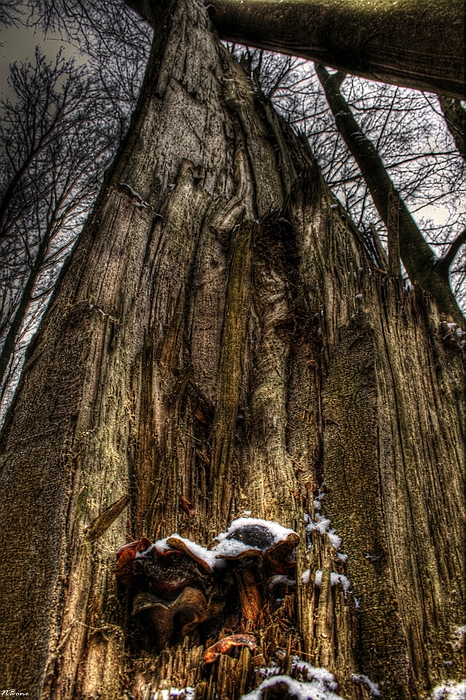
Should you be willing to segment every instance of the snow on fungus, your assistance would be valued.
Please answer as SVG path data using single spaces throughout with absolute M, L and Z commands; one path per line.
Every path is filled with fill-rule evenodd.
M 345 700 L 328 687 L 326 682 L 315 679 L 310 682 L 301 682 L 285 675 L 277 675 L 264 680 L 258 688 L 245 695 L 242 696 L 241 700 L 263 700 L 265 691 L 276 686 L 280 691 L 297 700 Z
M 232 560 L 242 558 L 248 556 L 260 556 L 262 552 L 259 547 L 247 545 L 236 540 L 224 540 L 213 548 L 213 550 L 217 559 L 221 559 Z
M 157 548 L 161 553 L 170 549 L 169 545 L 167 543 L 168 538 L 163 538 L 163 539 L 156 541 L 153 546 Z M 146 554 L 148 552 L 147 551 L 142 553 L 142 555 Z
M 291 535 L 298 536 L 293 530 L 284 527 L 273 521 L 251 518 L 240 518 L 233 521 L 227 531 L 219 534 L 216 539 L 219 543 L 226 539 L 235 539 L 252 546 L 263 548 L 265 540 L 271 546 L 285 540 Z M 256 542 L 252 541 L 256 538 Z
M 201 566 L 205 570 L 211 574 L 213 569 L 218 563 L 215 556 L 211 551 L 206 549 L 194 542 L 177 534 L 175 534 L 167 538 L 167 544 L 174 549 L 183 552 L 189 556 Z
M 296 564 L 292 554 L 300 539 L 297 533 L 272 521 L 250 518 L 240 518 L 232 522 L 227 532 L 221 533 L 216 538 L 218 543 L 213 549 L 217 558 L 233 560 L 249 557 L 263 556 L 265 564 L 275 573 L 284 573 Z

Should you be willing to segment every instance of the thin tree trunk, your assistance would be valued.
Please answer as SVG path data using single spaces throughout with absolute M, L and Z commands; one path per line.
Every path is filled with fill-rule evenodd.
M 450 287 L 448 268 L 437 265 L 434 254 L 422 235 L 417 225 L 393 184 L 375 147 L 362 131 L 340 90 L 341 78 L 339 74 L 330 75 L 322 65 L 316 65 L 316 69 L 338 129 L 348 148 L 354 157 L 368 188 L 375 206 L 386 226 L 390 228 L 390 200 L 398 200 L 398 215 L 399 241 L 401 257 L 410 278 L 413 282 L 417 282 L 435 298 L 440 310 L 453 318 L 459 325 L 465 325 L 465 319 Z
M 46 234 L 39 247 L 33 266 L 30 271 L 17 308 L 12 320 L 7 334 L 5 340 L 0 357 L 0 384 L 2 383 L 11 358 L 15 352 L 16 338 L 25 318 L 29 306 L 31 301 L 36 281 L 48 250 L 49 242 L 49 236 Z
M 462 157 L 466 160 L 466 110 L 462 105 L 460 100 L 440 95 L 439 101 L 445 120 L 447 126 L 455 142 L 457 148 Z
M 261 680 L 259 670 L 276 663 L 288 673 L 295 655 L 334 672 L 342 697 L 369 700 L 367 686 L 351 674 L 364 674 L 382 685 L 385 699 L 422 698 L 439 680 L 459 677 L 461 660 L 450 644 L 461 621 L 462 485 L 461 481 L 460 350 L 443 342 L 436 306 L 417 289 L 409 295 L 373 267 L 355 229 L 324 185 L 308 149 L 253 92 L 239 67 L 212 33 L 202 4 L 181 1 L 153 20 L 158 28 L 136 116 L 95 209 L 65 268 L 42 325 L 29 351 L 21 384 L 3 430 L 1 446 L 0 537 L 2 556 L 0 618 L 1 688 L 14 688 L 35 698 L 151 698 L 172 687 L 196 687 L 196 699 L 237 699 Z M 204 545 L 245 511 L 295 529 L 301 537 L 297 552 L 296 589 L 281 606 L 260 584 L 261 616 L 244 622 L 236 608 L 247 574 L 230 583 L 224 617 L 157 653 L 146 629 L 132 617 L 129 596 L 116 585 L 115 552 L 127 536 L 160 538 L 176 532 Z M 246 647 L 236 659 L 223 654 L 211 667 L 202 665 L 203 647 L 245 627 L 257 638 L 254 659 Z M 322 526 L 311 528 L 319 487 L 323 507 L 349 556 L 346 567 Z M 360 609 L 352 595 L 330 576 L 346 570 Z M 179 507 L 181 496 L 194 505 L 194 517 Z M 262 585 L 259 569 L 248 576 Z M 314 583 L 317 571 L 323 572 L 321 588 Z

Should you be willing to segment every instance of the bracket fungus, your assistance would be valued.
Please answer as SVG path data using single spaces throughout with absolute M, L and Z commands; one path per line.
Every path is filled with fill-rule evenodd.
M 156 631 L 157 645 L 159 650 L 163 649 L 167 643 L 173 641 L 176 623 L 181 627 L 181 637 L 188 635 L 198 626 L 220 611 L 220 604 L 214 604 L 214 610 L 209 604 L 203 592 L 195 588 L 185 587 L 174 601 L 163 600 L 152 594 L 145 592 L 137 594 L 133 602 L 132 614 L 137 615 L 145 612 L 151 620 Z
M 176 549 L 161 550 L 155 544 L 139 557 L 135 558 L 132 567 L 132 584 L 135 589 L 147 591 L 166 600 L 174 600 L 184 588 L 189 587 L 204 589 L 203 581 L 204 575 L 197 562 L 188 555 Z
M 241 518 L 232 522 L 228 531 L 217 536 L 218 543 L 214 548 L 217 558 L 222 558 L 226 560 L 238 560 L 248 557 L 259 557 L 267 569 L 273 574 L 283 574 L 295 566 L 296 562 L 294 555 L 294 551 L 299 541 L 299 536 L 292 530 L 284 527 L 275 522 L 250 518 Z
M 198 544 L 177 535 L 171 535 L 166 541 L 169 546 L 176 550 L 184 553 L 193 560 L 208 574 L 212 574 L 215 566 L 219 564 L 210 550 L 207 550 Z
M 257 643 L 255 638 L 253 635 L 241 634 L 224 637 L 205 651 L 203 657 L 203 663 L 206 665 L 214 663 L 221 654 L 230 654 L 235 648 L 247 646 L 253 652 L 257 647 Z
M 295 566 L 294 551 L 300 537 L 293 531 L 274 522 L 250 518 L 242 518 L 232 522 L 227 532 L 218 534 L 216 546 L 209 550 L 176 534 L 154 543 L 145 537 L 117 549 L 116 575 L 119 582 L 128 588 L 134 598 L 132 613 L 135 617 L 143 616 L 150 621 L 155 630 L 157 648 L 161 650 L 167 643 L 172 643 L 178 635 L 190 634 L 195 628 L 220 614 L 222 610 L 239 604 L 243 630 L 256 624 L 263 608 L 263 595 L 274 593 L 265 586 L 266 579 L 275 576 L 285 576 Z M 247 635 L 233 635 L 225 648 L 246 644 L 251 650 L 254 639 Z M 250 642 L 239 641 L 240 636 Z M 238 595 L 231 597 L 232 590 Z
M 236 566 L 233 572 L 240 600 L 243 620 L 248 625 L 257 623 L 263 607 L 263 598 L 260 588 L 260 576 L 259 571 L 262 567 L 270 574 L 284 574 L 295 565 L 294 550 L 299 541 L 299 536 L 294 531 L 284 527 L 275 522 L 250 518 L 241 518 L 232 522 L 228 531 L 217 536 L 218 543 L 214 548 L 217 557 L 232 562 L 236 562 Z
M 142 552 L 152 545 L 151 541 L 147 538 L 143 538 L 123 545 L 116 551 L 117 562 L 115 572 L 118 580 L 123 584 L 127 586 L 131 585 L 132 575 L 132 568 L 134 559 L 136 558 L 138 553 Z

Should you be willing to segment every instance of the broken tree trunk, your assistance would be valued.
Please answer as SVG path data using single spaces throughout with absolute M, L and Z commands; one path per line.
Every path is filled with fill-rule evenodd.
M 1 688 L 13 688 L 34 698 L 165 698 L 170 688 L 194 687 L 196 699 L 237 698 L 257 685 L 271 664 L 286 674 L 298 674 L 295 657 L 333 672 L 342 698 L 369 699 L 365 675 L 382 688 L 386 699 L 423 698 L 440 680 L 459 680 L 461 661 L 454 647 L 462 609 L 460 580 L 462 575 L 461 347 L 450 325 L 446 334 L 433 301 L 417 289 L 408 293 L 374 265 L 353 225 L 324 184 L 308 148 L 253 90 L 237 64 L 216 39 L 201 3 L 178 1 L 151 18 L 158 26 L 137 113 L 95 208 L 64 271 L 46 317 L 29 351 L 20 387 L 1 436 L 0 540 L 2 553 L 0 618 Z M 260 569 L 241 576 L 241 586 L 257 584 L 261 597 L 250 596 L 255 611 L 246 622 L 241 613 L 239 584 L 232 578 L 223 610 L 214 621 L 158 651 L 150 631 L 131 614 L 131 601 L 115 577 L 115 551 L 128 537 L 159 539 L 176 532 L 204 545 L 242 514 L 280 522 L 300 534 L 293 588 L 271 596 Z M 242 647 L 236 658 L 223 654 L 210 666 L 202 664 L 203 649 L 228 634 L 252 633 L 257 649 Z M 187 626 L 184 619 L 173 622 L 178 630 Z M 323 513 L 342 540 L 340 546 Z

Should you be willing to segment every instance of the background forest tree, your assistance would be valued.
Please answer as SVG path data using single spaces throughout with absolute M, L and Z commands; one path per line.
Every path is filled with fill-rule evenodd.
M 267 97 L 220 44 L 200 3 L 141 8 L 155 28 L 154 43 L 136 112 L 94 208 L 58 284 L 46 316 L 28 351 L 22 381 L 2 434 L 2 633 L 3 683 L 36 697 L 156 697 L 173 686 L 194 688 L 195 698 L 237 698 L 259 683 L 266 668 L 274 666 L 285 674 L 259 695 L 293 697 L 298 677 L 307 696 L 367 698 L 381 690 L 386 698 L 421 698 L 461 690 L 462 586 L 462 415 L 461 332 L 417 285 L 409 290 L 399 277 L 387 274 L 383 252 L 372 227 L 360 232 L 325 185 L 306 139 L 275 113 Z M 198 615 L 186 604 L 163 605 L 181 611 L 170 647 L 158 654 L 148 621 L 131 614 L 137 597 L 118 588 L 114 573 L 115 551 L 127 536 L 160 538 L 176 532 L 205 545 L 243 512 L 291 527 L 301 536 L 291 583 L 282 604 L 266 579 L 267 565 L 247 565 L 210 584 L 227 602 L 183 640 L 179 629 Z M 233 632 L 253 633 L 258 644 L 252 655 L 246 645 L 237 659 L 224 654 L 211 666 L 201 664 L 204 647 Z

